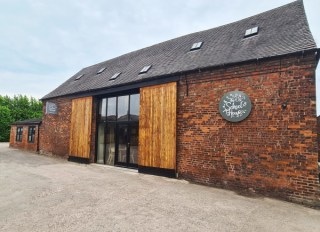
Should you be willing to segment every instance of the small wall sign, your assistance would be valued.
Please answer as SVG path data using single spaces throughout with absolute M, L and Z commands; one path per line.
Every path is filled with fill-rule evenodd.
M 58 112 L 58 108 L 56 104 L 52 102 L 46 102 L 46 114 L 57 114 Z
M 252 105 L 250 99 L 246 93 L 239 91 L 232 91 L 225 94 L 224 95 L 221 99 L 219 105 L 219 111 L 222 117 L 228 121 L 233 122 L 238 122 L 244 120 L 250 114 Z

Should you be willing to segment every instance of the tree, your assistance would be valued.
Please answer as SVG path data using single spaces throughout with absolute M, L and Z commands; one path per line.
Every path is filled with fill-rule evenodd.
M 0 142 L 4 142 L 9 140 L 10 134 L 10 125 L 12 121 L 9 108 L 6 106 L 1 106 L 0 104 Z
M 9 141 L 10 131 L 10 124 L 16 121 L 20 121 L 29 119 L 40 118 L 42 117 L 42 102 L 37 100 L 33 97 L 29 98 L 27 96 L 17 95 L 12 98 L 8 96 L 0 96 L 0 142 Z

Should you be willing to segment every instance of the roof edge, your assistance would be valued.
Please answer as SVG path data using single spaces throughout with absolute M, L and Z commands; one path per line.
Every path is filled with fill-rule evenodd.
M 41 119 L 37 118 L 38 119 L 29 119 L 21 121 L 17 121 L 10 124 L 12 125 L 40 125 L 42 122 L 42 117 Z
M 285 54 L 266 57 L 250 59 L 250 60 L 239 61 L 237 62 L 227 63 L 211 66 L 205 67 L 201 67 L 194 69 L 187 70 L 179 72 L 172 73 L 164 75 L 150 77 L 150 78 L 139 81 L 131 82 L 113 86 L 108 88 L 104 88 L 89 90 L 82 91 L 68 94 L 64 94 L 52 97 L 44 98 L 44 97 L 39 100 L 44 101 L 45 101 L 62 97 L 70 97 L 79 95 L 84 96 L 92 96 L 97 94 L 93 94 L 94 92 L 98 92 L 102 90 L 114 89 L 128 85 L 131 85 L 146 82 L 163 78 L 171 77 L 175 77 L 178 75 L 182 75 L 191 73 L 196 71 L 203 70 L 209 70 L 217 68 L 224 67 L 233 66 L 237 64 L 244 64 L 249 63 L 255 61 L 262 61 L 270 59 L 278 58 L 288 56 L 296 55 L 302 53 L 300 54 L 315 52 L 316 66 L 317 66 L 320 56 L 320 48 L 313 48 L 311 49 L 303 50 Z M 91 94 L 84 95 L 86 94 L 84 93 L 91 93 Z

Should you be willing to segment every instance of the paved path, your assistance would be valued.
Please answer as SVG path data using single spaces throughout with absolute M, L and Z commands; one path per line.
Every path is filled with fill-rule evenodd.
M 246 231 L 260 232 L 267 231 L 315 231 L 320 232 L 320 210 L 311 209 L 303 206 L 266 198 L 251 198 L 240 196 L 233 192 L 219 189 L 191 184 L 184 181 L 140 174 L 131 170 L 104 166 L 76 164 L 55 158 L 46 157 L 9 148 L 7 143 L 0 143 L 0 231 L 30 231 L 35 232 L 56 231 L 83 231 L 87 232 L 92 231 L 202 231 Z

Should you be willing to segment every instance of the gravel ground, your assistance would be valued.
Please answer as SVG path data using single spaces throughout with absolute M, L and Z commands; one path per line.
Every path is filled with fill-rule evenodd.
M 133 170 L 91 164 L 87 165 L 68 162 L 57 158 L 47 157 L 19 150 L 8 148 L 8 143 L 0 143 L 0 231 L 56 231 L 87 231 L 202 231 L 252 231 L 256 232 L 271 231 L 319 231 L 320 225 L 320 211 L 299 205 L 267 198 L 251 198 L 238 195 L 234 192 L 192 184 L 185 181 L 141 174 Z

